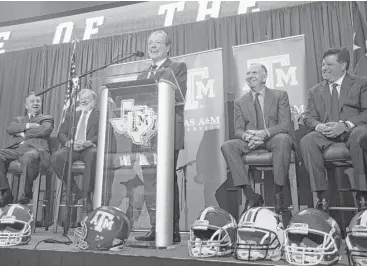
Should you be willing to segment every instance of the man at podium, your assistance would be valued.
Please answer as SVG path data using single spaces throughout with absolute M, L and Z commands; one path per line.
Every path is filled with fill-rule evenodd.
M 187 87 L 187 67 L 185 63 L 181 62 L 175 62 L 169 58 L 169 54 L 171 47 L 171 41 L 167 33 L 161 29 L 152 33 L 151 34 L 148 39 L 148 53 L 152 63 L 150 67 L 136 79 L 161 78 L 162 72 L 158 71 L 169 67 L 174 74 L 183 95 L 185 98 Z M 172 178 L 174 178 L 174 218 L 173 229 L 174 227 L 173 238 L 173 242 L 181 242 L 179 231 L 179 220 L 180 216 L 179 209 L 179 193 L 176 170 L 178 156 L 180 150 L 184 148 L 184 106 L 175 106 L 175 139 L 174 156 L 174 173 L 172 173 Z M 155 215 L 156 207 L 156 174 L 148 174 L 143 172 L 144 178 L 144 199 L 150 217 L 151 229 L 146 235 L 137 237 L 136 240 L 141 241 L 155 241 L 155 225 L 156 219 Z

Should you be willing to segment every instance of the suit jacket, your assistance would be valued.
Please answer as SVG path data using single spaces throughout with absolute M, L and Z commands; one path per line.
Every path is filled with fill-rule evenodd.
M 367 124 L 367 78 L 356 76 L 352 76 L 347 73 L 344 78 L 340 90 L 339 103 L 340 119 L 344 121 L 351 121 L 355 126 Z M 327 81 L 322 81 L 322 82 L 313 87 L 309 90 L 307 110 L 305 111 L 304 122 L 310 130 L 315 130 L 317 124 L 329 122 L 331 102 L 330 89 Z
M 9 134 L 13 136 L 11 143 L 4 148 L 12 148 L 24 141 L 29 145 L 33 147 L 39 151 L 42 164 L 47 167 L 49 166 L 49 162 L 50 150 L 49 144 L 51 132 L 53 131 L 54 125 L 54 120 L 52 116 L 40 114 L 36 116 L 31 119 L 27 116 L 21 116 L 14 118 L 13 122 L 9 124 L 5 131 Z M 40 127 L 26 130 L 26 123 L 35 123 L 40 124 Z M 24 132 L 25 137 L 17 136 L 15 134 Z
M 270 134 L 269 138 L 280 133 L 288 134 L 292 136 L 291 131 L 291 114 L 288 96 L 287 92 L 281 90 L 277 90 L 266 88 L 264 98 L 264 108 L 263 112 L 265 120 L 265 125 Z M 256 116 L 253 98 L 251 92 L 248 92 L 234 101 L 234 107 L 235 138 L 241 139 L 246 130 L 256 130 Z
M 86 132 L 86 140 L 90 140 L 93 144 L 97 146 L 98 142 L 99 120 L 99 112 L 97 109 L 93 109 L 88 119 L 87 127 Z M 57 137 L 62 146 L 65 146 L 65 144 L 69 139 L 68 134 L 71 124 L 72 119 L 72 115 L 70 112 L 61 126 Z M 108 148 L 108 152 L 112 153 L 116 152 L 116 140 L 111 126 L 108 124 L 111 127 L 107 129 L 106 137 L 109 137 L 109 143 L 106 143 L 106 151 Z M 82 111 L 78 110 L 76 114 L 74 124 L 75 127 L 77 127 Z
M 93 109 L 88 119 L 87 127 L 86 132 L 86 140 L 90 140 L 93 144 L 97 145 L 98 141 L 99 119 L 99 114 L 98 110 L 94 109 Z M 65 119 L 64 123 L 61 126 L 59 132 L 57 136 L 58 139 L 62 145 L 63 146 L 65 146 L 65 143 L 70 140 L 70 137 L 68 137 L 69 130 L 71 126 L 72 120 L 72 113 L 70 113 Z M 76 112 L 74 123 L 75 129 L 77 126 L 82 112 L 80 110 Z
M 151 74 L 150 78 L 154 78 L 158 79 L 162 78 L 172 82 L 173 83 L 177 83 L 171 78 L 170 72 L 166 71 L 158 71 L 165 69 L 171 69 L 174 74 L 178 84 L 180 88 L 184 98 L 185 98 L 187 89 L 187 65 L 183 62 L 176 62 L 168 58 L 156 71 L 157 71 L 153 77 Z M 175 107 L 175 150 L 179 150 L 184 148 L 184 135 L 185 131 L 184 126 L 184 105 L 180 105 Z M 147 78 L 148 73 L 144 72 L 139 75 L 137 79 L 139 80 Z M 176 101 L 179 100 L 176 95 Z M 148 71 L 151 69 L 147 69 L 144 71 Z

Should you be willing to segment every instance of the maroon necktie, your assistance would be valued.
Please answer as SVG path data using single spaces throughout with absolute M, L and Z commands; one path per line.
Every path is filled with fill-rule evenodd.
M 264 125 L 263 114 L 262 110 L 258 97 L 260 94 L 261 93 L 256 93 L 255 95 L 255 99 L 254 103 L 256 116 L 256 125 L 258 130 L 264 129 L 265 128 Z
M 330 118 L 330 122 L 339 122 L 340 118 L 339 117 L 339 97 L 338 93 L 337 88 L 338 85 L 335 83 L 333 84 L 332 85 L 332 90 L 331 105 Z

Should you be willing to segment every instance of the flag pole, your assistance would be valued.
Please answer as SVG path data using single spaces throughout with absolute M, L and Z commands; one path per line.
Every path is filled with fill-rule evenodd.
M 76 45 L 79 40 L 74 40 L 74 45 L 72 55 L 70 74 L 69 81 L 68 92 L 67 92 L 70 96 L 69 100 L 70 104 L 68 108 L 64 109 L 65 113 L 71 106 L 72 110 L 71 120 L 69 124 L 70 125 L 68 134 L 70 142 L 70 146 L 68 156 L 68 169 L 67 180 L 66 203 L 66 216 L 64 227 L 64 235 L 67 236 L 70 226 L 70 213 L 71 209 L 70 208 L 71 192 L 72 170 L 72 166 L 73 162 L 72 160 L 72 156 L 74 149 L 74 141 L 76 130 L 75 122 L 76 112 L 76 107 L 77 97 L 80 90 L 80 77 L 77 77 L 75 67 L 75 57 Z

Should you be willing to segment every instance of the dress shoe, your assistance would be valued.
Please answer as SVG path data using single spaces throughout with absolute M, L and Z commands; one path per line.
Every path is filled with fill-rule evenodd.
M 327 213 L 329 213 L 329 209 L 330 201 L 329 201 L 325 199 L 320 199 L 316 204 L 315 209 L 317 209 L 323 211 Z
M 248 210 L 252 208 L 259 207 L 263 205 L 264 204 L 264 200 L 263 200 L 262 196 L 256 193 L 255 193 L 252 199 L 246 200 L 245 206 L 240 216 L 240 217 Z
M 11 189 L 8 189 L 6 190 L 2 192 L 1 191 L 0 200 L 0 207 L 3 207 L 9 204 L 13 203 L 13 199 L 14 199 L 12 194 L 10 190 Z
M 87 198 L 83 198 L 83 212 L 85 213 L 89 213 L 93 211 L 93 206 L 92 202 L 88 196 Z
M 155 228 L 151 228 L 151 229 L 146 235 L 142 236 L 135 237 L 136 240 L 141 241 L 155 241 Z
M 363 211 L 367 209 L 367 205 L 366 198 L 363 196 L 358 196 L 356 197 L 358 212 Z
M 29 204 L 33 197 L 33 193 L 31 192 L 25 192 L 27 193 L 23 193 L 23 194 L 20 199 L 19 199 L 17 203 L 24 205 L 25 205 Z
M 283 215 L 284 213 L 284 196 L 282 192 L 278 192 L 280 193 L 274 193 L 274 201 L 275 213 L 279 215 Z

